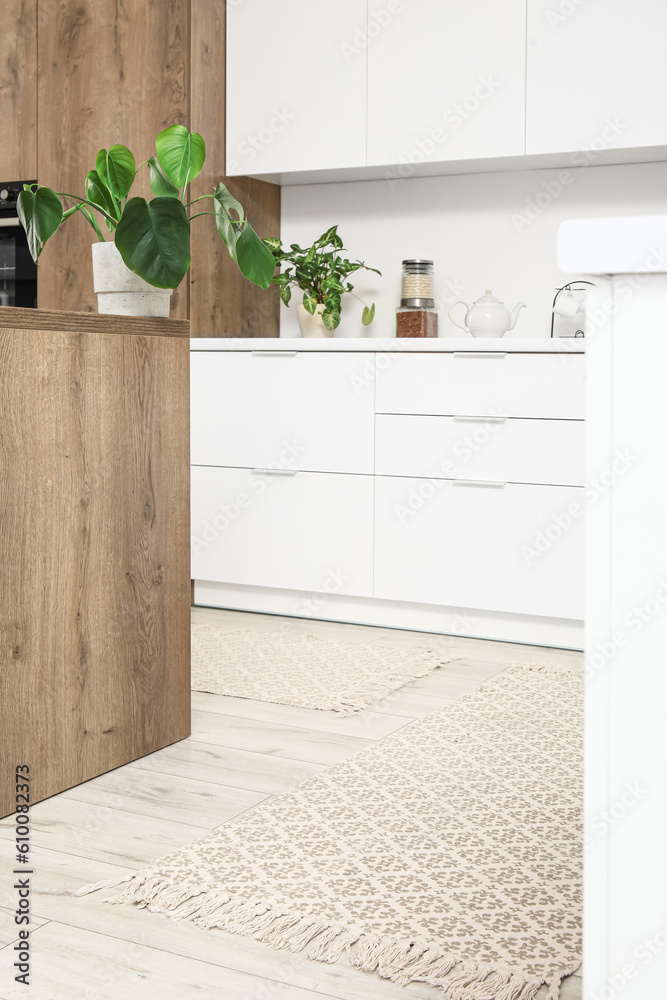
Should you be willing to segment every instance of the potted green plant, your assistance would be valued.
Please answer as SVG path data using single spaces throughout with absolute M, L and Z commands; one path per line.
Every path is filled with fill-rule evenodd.
M 73 213 L 82 213 L 99 239 L 93 246 L 94 281 L 99 311 L 137 315 L 168 315 L 171 291 L 181 282 L 190 265 L 190 228 L 193 218 L 212 215 L 219 235 L 244 277 L 263 288 L 268 288 L 275 268 L 275 258 L 245 218 L 243 207 L 220 182 L 212 193 L 185 202 L 187 185 L 199 174 L 205 161 L 205 144 L 201 136 L 178 124 L 161 131 L 155 140 L 156 154 L 137 166 L 131 150 L 119 144 L 100 150 L 85 180 L 85 197 L 57 191 L 42 185 L 26 185 L 18 198 L 18 215 L 26 232 L 32 257 L 36 263 L 46 242 Z M 152 200 L 129 195 L 137 173 L 144 164 L 148 167 Z
M 285 305 L 289 305 L 293 287 L 303 290 L 303 299 L 296 309 L 302 336 L 319 337 L 331 336 L 341 322 L 341 299 L 344 294 L 351 294 L 363 304 L 362 323 L 367 326 L 372 322 L 375 314 L 375 305 L 368 306 L 353 291 L 354 286 L 347 280 L 349 275 L 361 269 L 381 274 L 377 269 L 368 267 L 361 261 L 352 261 L 341 257 L 339 251 L 344 249 L 343 242 L 337 232 L 338 226 L 332 226 L 306 250 L 293 243 L 288 250 L 284 248 L 279 238 L 268 237 L 263 241 L 271 251 L 276 265 L 285 267 L 270 280 L 279 287 L 280 297 Z

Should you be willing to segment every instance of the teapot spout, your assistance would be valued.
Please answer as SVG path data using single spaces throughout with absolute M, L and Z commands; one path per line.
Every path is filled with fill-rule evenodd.
M 514 327 L 518 318 L 520 310 L 526 307 L 526 303 L 520 302 L 515 306 L 510 315 L 510 324 L 507 330 L 512 330 Z

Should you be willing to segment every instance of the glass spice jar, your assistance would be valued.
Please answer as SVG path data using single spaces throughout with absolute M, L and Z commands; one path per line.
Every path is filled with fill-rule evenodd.
M 438 337 L 438 314 L 435 306 L 433 261 L 422 259 L 412 259 L 402 261 L 402 278 L 401 303 L 396 312 L 396 337 Z

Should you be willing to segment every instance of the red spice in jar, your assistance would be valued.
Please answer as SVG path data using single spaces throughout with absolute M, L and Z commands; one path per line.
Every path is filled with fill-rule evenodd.
M 396 312 L 396 336 L 417 338 L 438 337 L 438 312 L 434 309 L 427 309 L 399 307 Z

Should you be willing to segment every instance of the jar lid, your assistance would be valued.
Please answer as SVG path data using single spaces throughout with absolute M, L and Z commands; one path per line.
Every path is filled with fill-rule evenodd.
M 401 302 L 401 307 L 420 309 L 433 309 L 435 304 L 434 299 L 430 297 L 421 297 L 417 298 L 403 298 L 399 301 Z
M 432 260 L 416 258 L 414 259 L 407 259 L 402 261 L 402 266 L 409 265 L 417 265 L 432 266 L 434 262 Z

